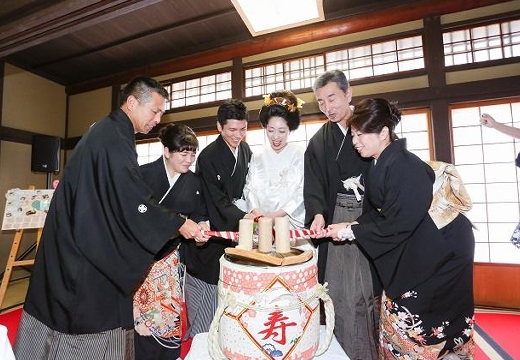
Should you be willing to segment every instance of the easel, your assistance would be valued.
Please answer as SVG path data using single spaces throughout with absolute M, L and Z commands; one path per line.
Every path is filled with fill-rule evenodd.
M 24 231 L 23 229 L 19 229 L 15 231 L 13 243 L 10 252 L 2 281 L 0 287 L 0 311 L 9 284 L 14 267 L 23 266 L 34 265 L 34 259 L 24 260 L 17 260 L 19 248 L 21 243 Z M 43 228 L 39 228 L 37 231 L 36 242 L 36 250 L 38 247 L 41 236 Z M 30 190 L 34 190 L 35 186 L 31 185 L 28 189 Z

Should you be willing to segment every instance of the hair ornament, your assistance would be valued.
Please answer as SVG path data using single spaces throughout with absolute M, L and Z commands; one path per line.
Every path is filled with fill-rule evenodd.
M 297 104 L 293 104 L 290 100 L 284 97 L 279 96 L 277 97 L 272 97 L 271 94 L 265 94 L 267 95 L 263 95 L 264 99 L 264 106 L 279 105 L 284 106 L 288 108 L 289 112 L 294 112 L 298 109 L 301 109 L 303 105 L 305 102 L 299 98 L 297 98 Z

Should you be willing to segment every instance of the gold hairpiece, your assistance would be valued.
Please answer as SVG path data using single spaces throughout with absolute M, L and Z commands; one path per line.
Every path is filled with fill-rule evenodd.
M 276 97 L 272 98 L 270 94 L 265 94 L 267 95 L 263 95 L 264 99 L 264 106 L 270 106 L 275 104 L 285 106 L 288 108 L 289 112 L 294 112 L 298 109 L 301 109 L 302 107 L 305 102 L 299 98 L 297 98 L 297 103 L 296 105 L 291 102 L 289 102 L 287 98 L 281 97 Z

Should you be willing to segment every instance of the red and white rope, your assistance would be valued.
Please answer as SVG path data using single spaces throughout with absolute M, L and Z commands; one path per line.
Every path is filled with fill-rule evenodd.
M 237 242 L 239 238 L 239 233 L 231 231 L 204 231 L 204 234 L 210 236 L 220 237 L 231 240 Z M 315 231 L 306 229 L 299 230 L 289 230 L 289 238 L 292 240 L 300 238 L 310 238 L 310 236 L 315 234 Z
M 238 232 L 226 231 L 203 231 L 204 236 L 205 235 L 219 237 L 231 240 L 236 242 L 239 238 L 239 234 Z

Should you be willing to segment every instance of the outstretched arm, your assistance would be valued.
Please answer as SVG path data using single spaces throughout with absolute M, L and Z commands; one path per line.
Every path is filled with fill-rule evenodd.
M 485 113 L 481 115 L 480 121 L 481 125 L 494 129 L 502 133 L 520 140 L 520 128 L 518 128 L 500 123 L 496 121 L 493 117 Z

